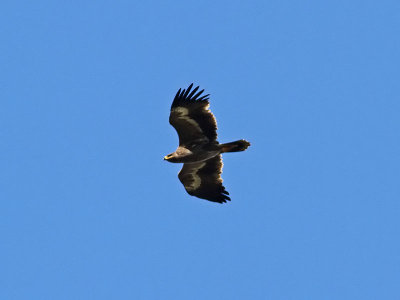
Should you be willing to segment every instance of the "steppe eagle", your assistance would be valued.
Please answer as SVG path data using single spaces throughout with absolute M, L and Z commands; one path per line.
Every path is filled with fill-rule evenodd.
M 221 176 L 223 164 L 222 162 L 221 153 L 245 151 L 251 144 L 243 139 L 229 143 L 221 144 L 217 141 L 217 126 L 215 118 L 209 109 L 209 95 L 200 96 L 204 90 L 198 92 L 199 86 L 192 90 L 193 83 L 186 89 L 179 89 L 172 103 L 169 120 L 170 124 L 176 129 L 179 137 L 179 145 L 176 151 L 165 156 L 163 159 L 173 163 L 183 163 L 183 167 L 179 173 L 178 177 L 188 193 L 193 196 L 215 202 L 224 203 L 230 200 L 229 194 L 223 185 Z

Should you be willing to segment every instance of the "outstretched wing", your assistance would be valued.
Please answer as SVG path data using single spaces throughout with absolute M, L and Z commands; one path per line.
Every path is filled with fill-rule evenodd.
M 224 203 L 231 200 L 227 195 L 229 195 L 222 183 L 221 173 L 223 165 L 221 155 L 202 162 L 185 164 L 178 175 L 179 180 L 180 180 L 189 194 L 200 198 L 219 203 Z
M 176 129 L 179 137 L 179 145 L 187 146 L 193 143 L 208 143 L 216 140 L 217 136 L 217 126 L 215 118 L 209 109 L 208 94 L 200 97 L 204 90 L 198 92 L 199 86 L 192 90 L 193 82 L 187 89 L 179 90 L 176 95 L 171 106 L 171 109 L 169 121 L 172 126 Z

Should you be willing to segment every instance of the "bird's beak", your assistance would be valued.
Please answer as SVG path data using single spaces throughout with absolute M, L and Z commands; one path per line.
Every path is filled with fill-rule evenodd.
M 164 156 L 164 160 L 168 160 L 167 156 Z

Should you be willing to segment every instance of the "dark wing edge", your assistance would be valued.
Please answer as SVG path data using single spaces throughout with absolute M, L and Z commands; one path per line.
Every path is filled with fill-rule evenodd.
M 176 130 L 180 139 L 180 144 L 184 144 L 196 140 L 200 140 L 204 139 L 205 142 L 216 141 L 217 137 L 217 124 L 214 116 L 209 109 L 209 94 L 201 96 L 204 90 L 199 91 L 199 86 L 198 86 L 192 90 L 193 84 L 192 82 L 187 89 L 179 89 L 172 103 L 169 121 L 170 123 Z M 204 137 L 205 137 L 209 140 L 205 140 Z
M 199 98 L 199 97 L 204 91 L 204 89 L 195 94 L 199 88 L 199 86 L 193 89 L 194 90 L 190 93 L 192 86 L 193 88 L 193 83 L 191 83 L 187 89 L 188 90 L 184 89 L 183 90 L 179 89 L 175 97 L 171 106 L 171 111 L 174 107 L 185 106 L 191 103 L 199 103 L 208 104 L 209 96 L 209 94 L 207 94 Z
M 189 194 L 196 197 L 214 202 L 221 203 L 221 204 L 231 200 L 228 193 L 223 185 L 223 181 L 221 177 L 222 169 L 223 165 L 221 155 L 215 157 L 203 162 L 184 164 L 178 176 L 179 179 Z

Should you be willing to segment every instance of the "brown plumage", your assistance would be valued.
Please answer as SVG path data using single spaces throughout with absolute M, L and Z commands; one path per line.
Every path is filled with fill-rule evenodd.
M 164 157 L 165 160 L 175 163 L 184 163 L 178 177 L 188 193 L 191 195 L 214 202 L 223 203 L 230 200 L 229 194 L 223 185 L 221 176 L 223 163 L 222 162 L 221 153 L 230 152 L 237 152 L 246 150 L 251 144 L 245 140 L 240 140 L 224 144 L 220 144 L 217 140 L 217 124 L 214 116 L 209 109 L 209 95 L 200 96 L 204 90 L 197 92 L 199 87 L 194 88 L 191 92 L 193 85 L 192 83 L 187 89 L 179 90 L 176 95 L 171 106 L 171 110 L 169 119 L 170 123 L 177 131 L 179 138 L 179 145 L 176 151 Z

